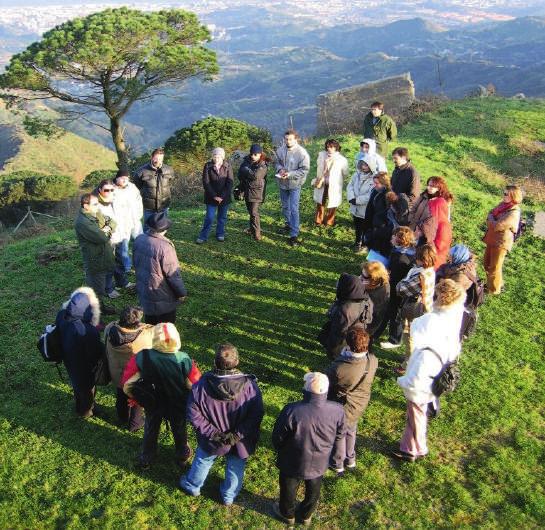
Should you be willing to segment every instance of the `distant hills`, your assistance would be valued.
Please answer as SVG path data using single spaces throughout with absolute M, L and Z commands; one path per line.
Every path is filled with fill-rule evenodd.
M 453 98 L 463 97 L 478 85 L 494 84 L 501 95 L 509 96 L 521 91 L 530 97 L 545 97 L 545 17 L 527 17 L 485 26 L 446 30 L 432 22 L 421 19 L 400 20 L 381 27 L 346 25 L 320 27 L 314 22 L 305 23 L 296 19 L 281 18 L 265 8 L 244 10 L 234 8 L 210 13 L 205 21 L 223 29 L 211 45 L 218 53 L 221 71 L 218 81 L 206 85 L 188 84 L 150 102 L 137 104 L 127 117 L 127 137 L 134 150 L 138 151 L 161 144 L 176 130 L 208 115 L 229 116 L 268 128 L 277 136 L 292 121 L 303 134 L 313 134 L 316 126 L 315 98 L 321 93 L 410 71 L 418 94 L 441 92 Z M 109 145 L 109 138 L 81 123 L 72 126 L 77 133 Z

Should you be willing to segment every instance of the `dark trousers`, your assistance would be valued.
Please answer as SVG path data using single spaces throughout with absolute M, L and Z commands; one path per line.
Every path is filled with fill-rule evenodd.
M 323 476 L 309 480 L 302 480 L 289 477 L 281 472 L 279 477 L 280 491 L 280 497 L 279 506 L 281 514 L 287 518 L 293 518 L 295 514 L 296 499 L 297 491 L 301 483 L 304 482 L 305 488 L 305 494 L 304 499 L 299 506 L 298 513 L 301 519 L 308 519 L 315 510 L 320 496 L 321 485 Z
M 142 446 L 141 459 L 148 462 L 152 461 L 157 451 L 158 438 L 163 418 L 168 422 L 175 442 L 175 450 L 176 458 L 181 459 L 187 458 L 190 450 L 187 443 L 186 421 L 185 414 L 185 405 L 180 404 L 174 409 L 170 409 L 169 407 L 161 408 L 151 412 L 146 411 L 144 429 L 143 445 Z
M 171 312 L 159 315 L 144 315 L 145 323 L 155 325 L 160 323 L 164 323 L 169 322 L 175 324 L 176 322 L 176 310 L 171 311 Z
M 128 396 L 124 393 L 122 389 L 118 387 L 116 390 L 116 409 L 118 418 L 121 423 L 127 426 L 130 432 L 136 432 L 144 426 L 144 420 L 143 409 L 139 405 L 135 405 L 129 408 L 128 401 Z
M 364 235 L 366 227 L 365 219 L 353 216 L 353 220 L 355 232 L 355 245 L 363 245 Z
M 92 388 L 73 388 L 75 403 L 76 413 L 81 416 L 88 416 L 92 414 L 95 404 L 95 399 L 96 387 L 93 386 Z
M 375 333 L 373 338 L 379 338 L 387 327 L 389 328 L 389 342 L 396 344 L 401 344 L 404 325 L 404 321 L 398 316 L 400 303 L 401 299 L 397 295 L 392 295 L 389 301 L 387 315 Z
M 250 216 L 249 223 L 251 232 L 254 237 L 261 237 L 260 217 L 259 210 L 260 202 L 251 202 L 245 201 L 248 212 Z

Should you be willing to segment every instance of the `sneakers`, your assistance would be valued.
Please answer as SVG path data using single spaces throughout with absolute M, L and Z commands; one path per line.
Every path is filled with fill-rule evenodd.
M 355 461 L 353 462 L 349 462 L 345 464 L 345 467 L 349 470 L 354 470 L 356 467 L 356 463 Z
M 340 478 L 344 476 L 344 471 L 345 473 L 344 467 L 342 468 L 337 468 L 330 464 L 329 469 L 334 472 L 336 478 Z
M 290 527 L 293 527 L 295 524 L 295 517 L 288 518 L 283 515 L 280 510 L 279 503 L 275 501 L 272 505 L 272 511 L 275 516 L 281 521 L 283 522 Z
M 390 349 L 394 349 L 399 347 L 403 344 L 399 343 L 400 344 L 393 343 L 389 341 L 384 341 L 386 342 L 380 342 L 380 347 L 383 349 L 389 350 Z
M 111 292 L 107 293 L 107 296 L 111 299 L 115 299 L 121 296 L 121 293 L 114 288 Z
M 124 289 L 130 290 L 136 288 L 136 283 L 132 282 L 128 282 L 124 287 Z
M 200 244 L 204 244 L 206 241 L 204 239 L 198 238 L 196 239 L 196 243 L 200 245 Z
M 220 236 L 216 237 L 216 238 L 218 242 L 223 242 L 225 241 L 225 237 L 223 236 Z
M 425 455 L 413 455 L 404 451 L 399 450 L 392 451 L 391 455 L 395 458 L 401 460 L 412 463 L 425 457 Z
M 288 241 L 288 243 L 292 248 L 297 247 L 301 245 L 301 240 L 296 237 L 290 237 Z

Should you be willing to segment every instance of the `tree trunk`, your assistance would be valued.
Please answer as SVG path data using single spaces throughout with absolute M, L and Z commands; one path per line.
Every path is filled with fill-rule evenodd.
M 119 169 L 125 170 L 129 170 L 129 159 L 127 149 L 124 138 L 119 117 L 110 117 L 110 129 L 118 160 L 117 164 Z

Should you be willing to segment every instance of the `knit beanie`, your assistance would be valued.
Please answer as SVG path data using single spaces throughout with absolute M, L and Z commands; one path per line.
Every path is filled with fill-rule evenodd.
M 261 154 L 263 151 L 262 147 L 258 144 L 252 144 L 250 148 L 250 153 L 251 155 L 256 154 Z
M 304 375 L 304 390 L 314 394 L 327 394 L 329 386 L 329 381 L 327 376 L 319 372 L 310 372 Z
M 450 249 L 451 262 L 455 265 L 459 265 L 466 262 L 470 259 L 471 255 L 470 251 L 468 247 L 462 244 L 457 244 Z
M 154 326 L 153 333 L 152 348 L 160 352 L 169 353 L 173 353 L 179 350 L 181 346 L 181 341 L 180 336 L 174 324 L 170 323 L 161 323 Z

